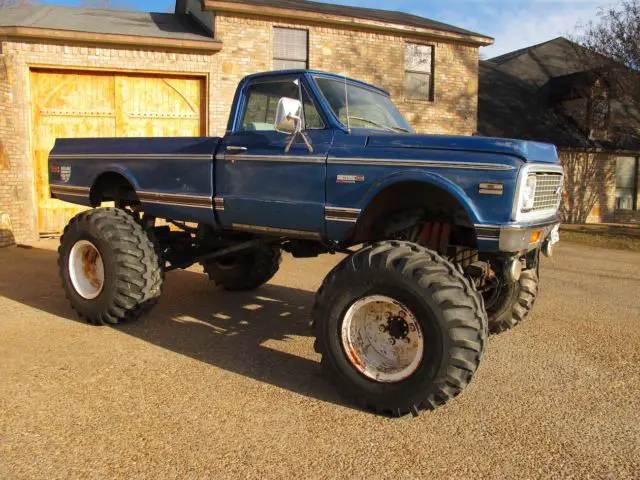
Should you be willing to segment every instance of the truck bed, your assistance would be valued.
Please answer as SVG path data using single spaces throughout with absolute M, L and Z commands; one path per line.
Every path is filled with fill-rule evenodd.
M 146 213 L 163 218 L 200 222 L 209 224 L 215 221 L 213 213 L 214 177 L 214 160 L 216 151 L 221 139 L 217 137 L 196 138 L 107 138 L 57 139 L 49 158 L 49 178 L 52 196 L 65 201 L 88 206 L 95 203 L 90 197 L 92 187 L 101 181 L 110 181 L 118 175 L 127 180 L 137 193 Z

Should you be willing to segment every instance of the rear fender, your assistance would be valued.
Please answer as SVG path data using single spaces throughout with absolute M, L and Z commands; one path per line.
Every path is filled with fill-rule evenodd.
M 139 184 L 136 180 L 132 172 L 128 169 L 116 164 L 110 164 L 105 166 L 104 170 L 96 173 L 93 177 L 91 182 L 92 188 L 94 187 L 99 180 L 103 175 L 112 174 L 117 174 L 123 177 L 127 180 L 130 185 L 137 191 L 140 189 Z

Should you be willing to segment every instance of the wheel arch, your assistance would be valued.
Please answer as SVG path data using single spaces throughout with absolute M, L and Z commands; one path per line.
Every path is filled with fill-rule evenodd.
M 90 201 L 92 206 L 99 206 L 102 202 L 109 201 L 114 201 L 122 197 L 123 194 L 126 195 L 126 199 L 139 202 L 136 192 L 136 184 L 133 178 L 124 171 L 113 169 L 100 173 L 93 181 L 90 191 Z
M 462 213 L 471 227 L 479 221 L 479 215 L 472 202 L 462 189 L 447 179 L 436 174 L 420 172 L 409 172 L 388 176 L 371 188 L 361 203 L 362 209 L 355 227 L 353 236 L 355 240 L 366 240 L 377 220 L 389 214 L 399 211 L 419 208 L 442 207 L 452 208 Z

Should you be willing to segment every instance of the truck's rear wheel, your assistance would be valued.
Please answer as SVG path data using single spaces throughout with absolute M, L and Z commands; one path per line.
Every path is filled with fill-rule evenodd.
M 281 252 L 278 245 L 262 245 L 240 253 L 210 260 L 202 263 L 203 269 L 212 281 L 228 290 L 234 291 L 253 290 L 266 283 L 278 272 L 281 259 Z
M 123 321 L 136 319 L 151 309 L 157 302 L 161 294 L 164 274 L 153 243 L 139 224 L 125 211 L 112 208 L 105 208 L 82 212 L 72 219 L 65 229 L 59 249 L 59 268 L 64 290 L 73 308 L 81 317 L 94 324 L 117 324 Z
M 512 328 L 519 324 L 528 316 L 534 305 L 538 292 L 539 275 L 536 268 L 522 271 L 519 281 L 501 285 L 496 297 L 487 306 L 487 313 L 489 317 L 489 330 L 493 333 L 499 333 Z M 489 294 L 494 295 L 490 291 Z
M 332 378 L 341 384 L 361 405 L 382 413 L 400 416 L 410 412 L 416 413 L 421 409 L 433 409 L 459 394 L 469 382 L 479 365 L 487 335 L 487 319 L 480 296 L 472 285 L 455 266 L 434 252 L 413 243 L 398 241 L 385 241 L 366 247 L 342 261 L 329 274 L 318 292 L 313 311 L 313 320 L 316 336 L 315 348 L 322 356 L 322 364 Z

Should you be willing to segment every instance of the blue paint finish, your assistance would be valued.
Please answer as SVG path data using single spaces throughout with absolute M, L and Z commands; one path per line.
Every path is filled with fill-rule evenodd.
M 377 129 L 354 128 L 350 131 L 335 117 L 314 80 L 318 77 L 332 78 L 388 95 L 385 91 L 362 82 L 323 72 L 292 70 L 251 75 L 242 80 L 238 87 L 224 138 L 178 138 L 62 139 L 57 141 L 51 153 L 50 185 L 85 188 L 83 196 L 56 191 L 57 198 L 85 205 L 89 204 L 88 191 L 103 173 L 117 173 L 128 179 L 139 195 L 146 212 L 162 218 L 192 221 L 230 229 L 243 225 L 310 232 L 327 240 L 338 241 L 349 237 L 355 226 L 352 222 L 325 219 L 325 207 L 351 208 L 365 210 L 372 200 L 386 188 L 405 182 L 418 182 L 444 190 L 454 197 L 466 211 L 472 223 L 479 225 L 513 225 L 512 212 L 519 172 L 523 166 L 532 163 L 559 164 L 555 146 L 520 140 L 387 132 Z M 290 136 L 273 131 L 244 132 L 239 128 L 246 104 L 248 88 L 253 84 L 280 80 L 297 81 L 312 99 L 325 125 L 324 129 L 306 131 L 314 147 L 310 153 L 299 136 L 287 154 L 285 148 Z M 498 183 L 503 185 L 503 194 L 499 196 L 479 194 L 480 183 Z M 480 250 L 495 251 L 498 247 L 498 241 L 480 239 Z M 213 210 L 213 196 L 224 198 L 224 210 Z M 358 179 L 350 183 L 338 182 L 338 176 L 350 176 Z
M 555 146 L 543 143 L 519 140 L 473 136 L 474 137 L 460 136 L 420 135 L 395 135 L 388 134 L 375 136 L 369 140 L 367 147 L 372 149 L 385 148 L 424 149 L 433 149 L 464 152 L 493 153 L 515 156 L 525 161 L 531 161 L 549 163 L 559 163 Z
M 65 183 L 59 174 L 53 173 L 50 168 L 50 186 L 70 185 L 92 188 L 102 174 L 117 173 L 125 177 L 137 192 L 149 192 L 164 194 L 212 198 L 214 193 L 213 186 L 213 157 L 221 139 L 215 138 L 136 138 L 106 139 L 58 139 L 51 153 L 50 166 L 71 167 L 71 178 Z M 209 209 L 161 204 L 142 200 L 145 212 L 161 218 L 176 219 L 210 224 L 215 223 L 212 200 Z M 86 199 L 72 198 L 74 202 L 89 205 L 88 194 Z
M 225 199 L 225 211 L 218 213 L 223 226 L 230 227 L 234 223 L 309 231 L 324 235 L 324 217 L 326 170 L 326 158 L 333 136 L 332 130 L 312 130 L 307 132 L 315 150 L 310 153 L 300 137 L 285 156 L 284 150 L 290 136 L 277 132 L 242 132 L 229 134 L 225 137 L 221 150 L 224 154 L 224 160 L 216 160 L 217 194 Z M 237 152 L 225 150 L 229 146 L 245 146 L 247 151 Z M 250 155 L 256 160 L 242 160 Z
M 352 133 L 349 147 L 340 147 L 342 134 L 337 134 L 334 146 L 331 150 L 327 172 L 327 200 L 330 205 L 359 208 L 364 209 L 375 196 L 385 188 L 400 182 L 416 181 L 441 188 L 448 192 L 458 200 L 474 223 L 498 223 L 510 221 L 515 192 L 517 173 L 522 162 L 517 157 L 485 152 L 469 153 L 452 150 L 431 148 L 418 149 L 388 148 L 368 148 L 374 137 L 369 136 L 369 142 L 365 148 L 359 140 L 356 133 Z M 465 168 L 419 167 L 393 166 L 394 161 L 401 165 L 402 161 L 425 161 L 440 165 L 465 162 Z M 479 194 L 479 184 L 484 182 L 499 183 L 504 184 L 504 192 L 502 196 L 489 196 Z M 338 159 L 345 161 L 359 158 L 383 161 L 388 164 L 382 165 L 332 164 L 331 160 Z M 339 184 L 336 179 L 338 175 L 363 175 L 366 181 L 354 184 Z M 494 165 L 498 168 L 512 168 L 503 170 L 475 170 L 474 165 Z

